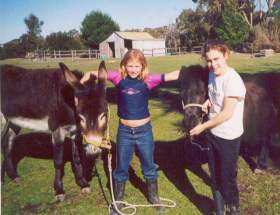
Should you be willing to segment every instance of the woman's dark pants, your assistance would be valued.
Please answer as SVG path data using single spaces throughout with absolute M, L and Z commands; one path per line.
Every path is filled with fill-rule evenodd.
M 212 189 L 216 210 L 217 211 L 223 210 L 225 204 L 229 206 L 234 206 L 239 207 L 239 193 L 237 185 L 237 164 L 239 153 L 240 143 L 241 137 L 231 140 L 229 140 L 218 137 L 208 132 L 207 136 L 207 140 L 209 147 L 208 155 L 209 163 L 209 168 L 211 177 L 212 185 Z

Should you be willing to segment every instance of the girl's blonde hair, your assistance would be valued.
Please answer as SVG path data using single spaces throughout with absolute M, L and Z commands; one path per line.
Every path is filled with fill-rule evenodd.
M 127 77 L 128 75 L 126 68 L 128 61 L 133 60 L 138 60 L 141 65 L 142 66 L 140 74 L 138 78 L 141 80 L 145 80 L 149 72 L 147 66 L 147 62 L 145 57 L 143 53 L 138 49 L 130 49 L 130 50 L 126 52 L 126 53 L 121 61 L 120 66 L 120 72 L 123 79 Z
M 221 52 L 225 57 L 225 55 L 229 55 L 230 53 L 230 51 L 228 47 L 224 42 L 215 40 L 211 40 L 211 41 L 206 42 L 204 45 L 202 52 L 202 56 L 205 60 L 206 56 L 206 53 L 210 51 L 211 50 L 216 50 Z

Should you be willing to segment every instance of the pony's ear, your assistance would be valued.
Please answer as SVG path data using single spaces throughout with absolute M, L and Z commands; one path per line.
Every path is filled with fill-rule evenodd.
M 105 64 L 105 63 L 106 62 L 102 61 L 99 66 L 98 73 L 98 80 L 100 83 L 104 83 L 105 84 L 107 77 L 107 70 Z
M 61 70 L 62 70 L 64 77 L 66 81 L 67 82 L 73 87 L 75 88 L 78 87 L 79 83 L 79 80 L 73 72 L 69 70 L 69 69 L 64 63 L 60 62 L 59 65 Z
M 67 70 L 69 70 L 67 66 L 62 62 L 59 62 L 59 65 L 62 71 Z
M 96 81 L 97 79 L 96 75 L 94 74 L 90 74 L 89 80 L 88 81 L 92 83 Z
M 185 70 L 186 72 L 187 68 L 186 66 L 182 66 L 180 70 L 178 80 L 182 80 L 184 72 Z

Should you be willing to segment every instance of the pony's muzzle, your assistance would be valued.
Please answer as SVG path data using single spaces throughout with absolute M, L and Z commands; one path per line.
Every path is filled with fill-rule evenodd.
M 101 153 L 102 149 L 101 150 L 100 146 L 102 142 L 102 136 L 96 135 L 84 135 L 83 137 L 83 141 L 85 144 L 86 154 L 93 156 L 95 156 Z

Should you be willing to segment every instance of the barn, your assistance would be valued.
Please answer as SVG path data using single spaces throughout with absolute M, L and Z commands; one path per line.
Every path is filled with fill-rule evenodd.
M 108 38 L 99 44 L 99 48 L 100 54 L 101 57 L 112 58 L 110 57 L 117 58 L 121 58 L 127 50 L 134 48 L 142 50 L 146 57 L 147 56 L 160 56 L 165 55 L 165 40 L 163 39 L 157 39 L 150 35 L 149 33 L 145 32 L 113 32 Z

